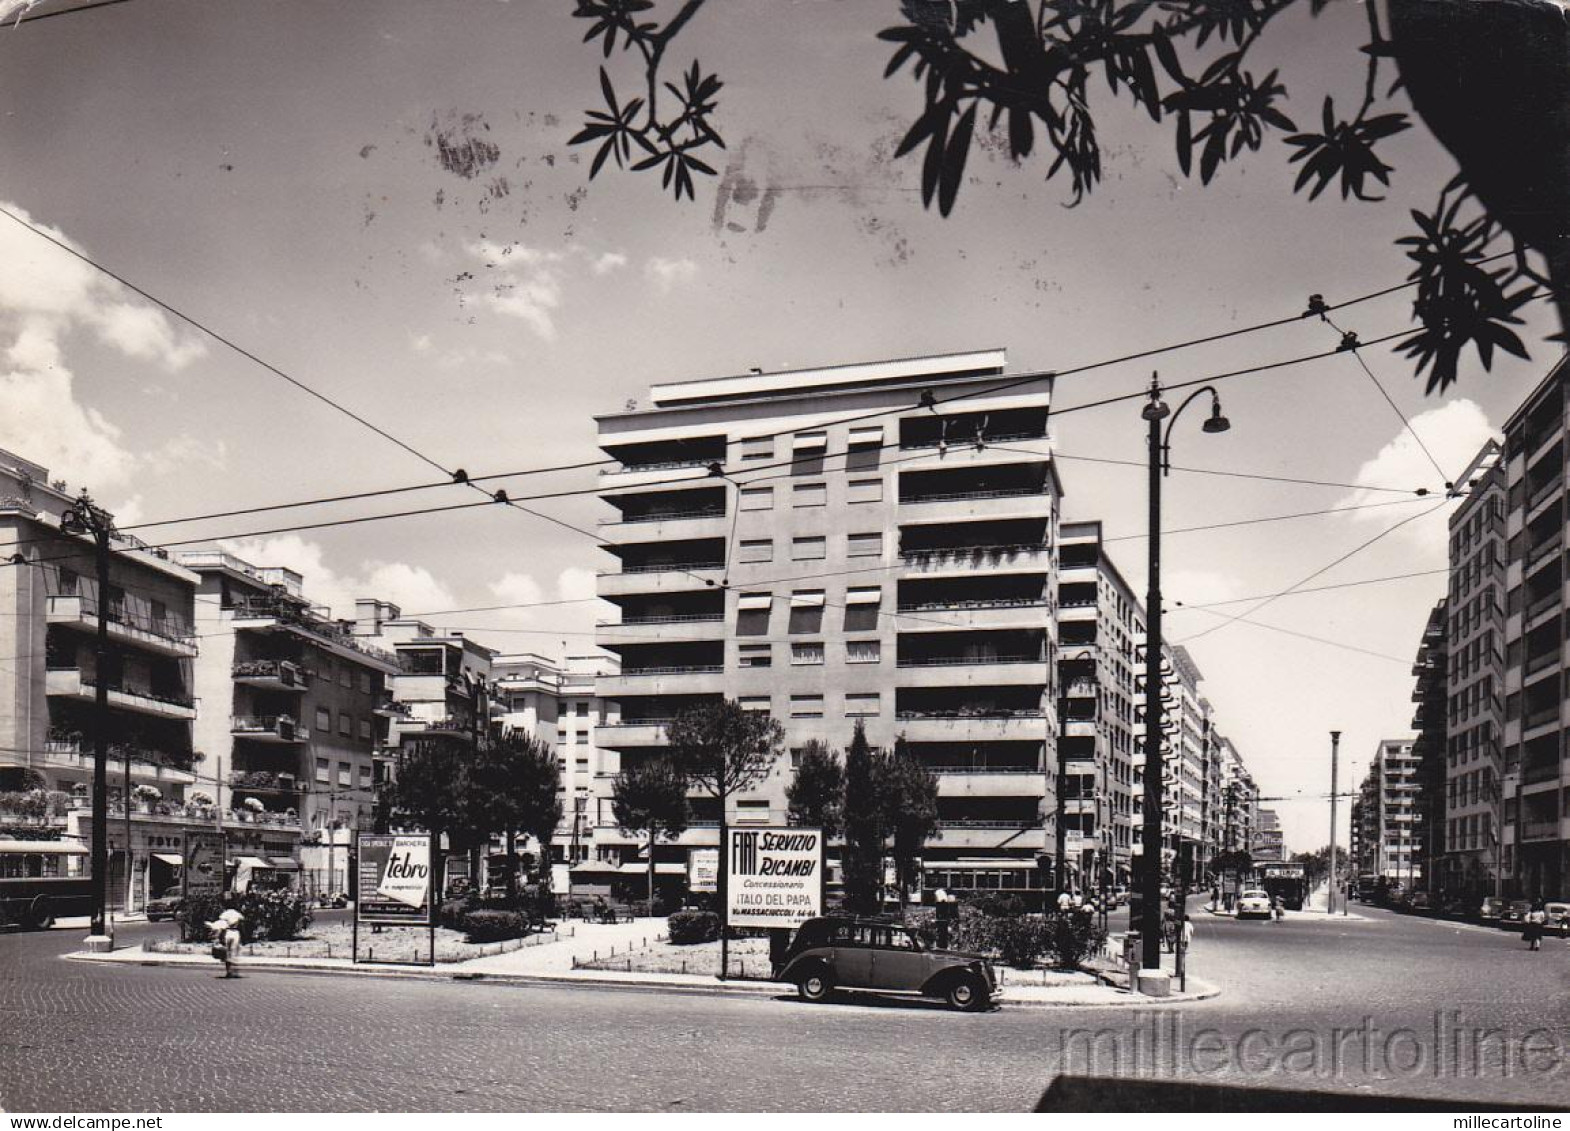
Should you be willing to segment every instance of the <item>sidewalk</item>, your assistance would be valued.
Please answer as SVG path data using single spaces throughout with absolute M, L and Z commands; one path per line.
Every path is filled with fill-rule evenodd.
M 621 954 L 665 933 L 664 918 L 645 918 L 615 925 L 578 922 L 562 923 L 556 942 L 434 967 L 407 965 L 355 965 L 343 958 L 243 958 L 240 972 L 269 971 L 446 980 L 483 980 L 509 984 L 598 986 L 661 992 L 721 994 L 766 997 L 794 996 L 793 987 L 774 982 L 730 980 L 722 982 L 711 976 L 581 969 L 576 964 Z M 1063 976 L 1066 981 L 1051 985 L 1008 984 L 1010 971 L 1004 971 L 1003 1004 L 1026 1006 L 1143 1006 L 1196 1001 L 1217 995 L 1220 988 L 1199 978 L 1189 978 L 1189 992 L 1160 999 L 1143 997 L 1085 974 Z M 189 967 L 217 970 L 216 964 L 207 955 L 147 952 L 135 947 L 98 954 L 79 952 L 64 956 L 70 960 L 153 966 Z

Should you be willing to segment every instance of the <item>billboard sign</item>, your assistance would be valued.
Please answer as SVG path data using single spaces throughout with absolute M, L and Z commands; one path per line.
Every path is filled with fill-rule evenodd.
M 221 896 L 225 888 L 224 861 L 225 851 L 224 834 L 220 832 L 202 832 L 192 831 L 185 834 L 181 880 L 183 897 L 189 899 L 202 896 Z
M 822 875 L 823 838 L 821 829 L 779 828 L 728 829 L 727 860 L 726 922 L 733 926 L 769 928 L 792 928 L 822 914 Z
M 719 849 L 699 847 L 690 850 L 688 857 L 688 890 L 694 892 L 718 892 Z
M 357 835 L 358 882 L 357 919 L 361 923 L 428 926 L 432 924 L 431 841 L 430 835 L 374 834 Z

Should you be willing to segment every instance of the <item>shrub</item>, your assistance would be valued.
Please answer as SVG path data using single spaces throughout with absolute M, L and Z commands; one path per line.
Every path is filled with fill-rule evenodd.
M 312 916 L 306 903 L 295 891 L 266 891 L 226 897 L 201 896 L 184 900 L 175 913 L 182 941 L 206 941 L 212 936 L 207 924 L 216 919 L 226 908 L 233 907 L 243 916 L 239 926 L 242 942 L 295 939 L 311 924 Z
M 1033 916 L 1021 916 L 1012 918 L 994 918 L 994 937 L 997 954 L 1004 963 L 1016 969 L 1030 969 L 1049 949 L 1049 936 L 1047 927 L 1040 918 Z
M 1052 955 L 1056 966 L 1076 969 L 1089 955 L 1100 949 L 1106 943 L 1107 932 L 1097 926 L 1093 917 L 1084 913 L 1048 917 L 1045 923 L 1044 938 L 1044 951 Z
M 967 905 L 984 915 L 1000 918 L 1016 918 L 1026 913 L 1028 909 L 1023 898 L 1016 894 L 985 894 L 972 899 Z
M 720 917 L 712 911 L 680 910 L 671 914 L 668 918 L 669 941 L 676 945 L 689 945 L 716 941 L 720 934 Z
M 455 930 L 465 930 L 464 921 L 470 913 L 479 909 L 478 899 L 459 898 L 446 900 L 439 905 L 437 922 L 440 927 Z
M 517 911 L 505 910 L 479 909 L 470 912 L 462 918 L 462 927 L 469 943 L 485 943 L 520 938 L 528 933 L 528 918 Z

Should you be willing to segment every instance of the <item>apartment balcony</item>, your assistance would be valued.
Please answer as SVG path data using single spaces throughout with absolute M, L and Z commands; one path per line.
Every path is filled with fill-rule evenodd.
M 137 749 L 131 752 L 130 772 L 133 782 L 191 785 L 197 781 L 197 775 L 192 771 L 168 762 L 143 760 L 161 758 L 189 760 L 189 755 L 181 756 Z M 44 766 L 54 769 L 92 773 L 94 769 L 94 752 L 91 740 L 75 739 L 51 739 L 45 743 Z M 107 772 L 111 781 L 123 781 L 125 773 L 125 746 L 111 743 L 108 748 Z
M 1046 735 L 1047 721 L 1042 711 L 1033 713 L 1017 712 L 993 715 L 951 715 L 931 713 L 901 712 L 898 716 L 898 729 L 911 742 L 947 742 L 1001 740 L 1042 740 Z
M 111 607 L 108 617 L 107 634 L 112 641 L 161 655 L 182 658 L 193 658 L 199 653 L 192 624 L 170 617 L 157 618 Z M 48 624 L 65 626 L 96 634 L 99 628 L 98 605 L 95 599 L 77 595 L 52 595 L 47 598 L 46 619 Z
M 996 488 L 982 490 L 902 494 L 899 500 L 901 521 L 910 521 L 928 517 L 922 512 L 930 510 L 932 519 L 945 522 L 977 519 L 1039 518 L 1051 513 L 1053 495 L 1036 488 Z
M 1059 607 L 1057 619 L 1061 623 L 1087 622 L 1092 623 L 1096 622 L 1099 614 L 1099 608 L 1094 602 L 1087 604 L 1063 605 Z
M 724 578 L 724 562 L 707 562 L 653 565 L 599 573 L 597 581 L 597 593 L 601 597 L 613 600 L 618 597 L 708 590 L 718 587 Z
M 389 697 L 384 697 L 373 708 L 373 714 L 390 719 L 406 719 L 410 717 L 411 708 L 408 703 L 398 701 Z
M 230 734 L 235 737 L 266 744 L 295 744 L 307 742 L 307 729 L 288 716 L 233 716 L 231 720 Z
M 992 545 L 900 551 L 900 563 L 907 575 L 961 575 L 982 572 L 1042 572 L 1050 567 L 1050 551 L 1045 545 L 1037 544 Z
M 1523 736 L 1534 730 L 1549 726 L 1558 726 L 1560 721 L 1561 705 L 1556 702 L 1549 706 L 1526 715 L 1523 721 Z
M 401 671 L 397 657 L 392 653 L 363 643 L 330 619 L 324 609 L 281 597 L 269 596 L 237 600 L 230 609 L 234 629 L 262 632 L 280 631 L 301 635 L 339 655 L 353 659 L 391 675 Z
M 940 796 L 948 798 L 959 797 L 1044 797 L 1046 793 L 1045 775 L 1040 769 L 1007 770 L 969 767 L 950 767 L 934 766 L 929 768 L 937 776 Z
M 694 456 L 632 465 L 625 464 L 612 468 L 604 468 L 599 470 L 599 488 L 602 494 L 666 484 L 682 484 L 688 481 L 702 481 L 710 479 L 708 468 L 714 459 Z
M 1046 660 L 1035 656 L 997 656 L 970 658 L 933 658 L 902 660 L 897 662 L 898 676 L 897 685 L 902 688 L 921 688 L 1020 685 L 1045 686 L 1048 677 Z
M 194 701 L 187 697 L 158 695 L 144 689 L 131 689 L 111 686 L 108 691 L 109 706 L 145 715 L 164 719 L 193 720 L 196 716 Z M 89 702 L 96 700 L 97 687 L 77 668 L 60 668 L 46 670 L 46 694 L 52 697 Z
M 598 524 L 600 533 L 611 546 L 660 543 L 705 538 L 725 538 L 730 530 L 724 508 L 682 512 L 665 512 Z
M 287 661 L 260 660 L 235 663 L 232 668 L 232 679 L 237 684 L 274 691 L 303 693 L 309 687 L 310 679 L 305 670 L 297 664 Z
M 1557 529 L 1554 533 L 1540 543 L 1528 549 L 1526 554 L 1524 567 L 1526 572 L 1530 573 L 1536 567 L 1546 561 L 1561 548 L 1563 541 L 1562 529 Z
M 617 622 L 600 622 L 596 624 L 595 642 L 597 646 L 607 648 L 636 644 L 723 641 L 727 636 L 724 613 L 704 613 L 647 618 Z
M 473 741 L 475 728 L 469 720 L 450 717 L 431 719 L 412 717 L 400 721 L 398 725 L 399 741 L 426 736 L 448 736 L 461 738 Z
M 1519 826 L 1518 837 L 1520 841 L 1533 841 L 1556 840 L 1560 838 L 1560 824 L 1558 820 L 1522 821 Z
M 620 699 L 635 696 L 723 694 L 725 687 L 723 664 L 691 664 L 628 669 L 598 677 L 596 681 L 596 693 L 603 698 Z M 597 735 L 604 729 L 596 728 Z
M 947 820 L 940 822 L 941 838 L 929 843 L 948 849 L 1008 849 L 1023 852 L 1047 849 L 1049 837 L 1041 824 L 1025 826 L 1016 821 Z
M 601 748 L 615 750 L 640 747 L 662 747 L 666 745 L 666 726 L 672 719 L 644 719 L 635 721 L 601 724 L 595 728 L 595 744 Z
M 980 602 L 969 604 L 900 604 L 897 611 L 919 618 L 922 628 L 941 629 L 947 627 L 958 629 L 1013 629 L 1042 628 L 1047 622 L 1046 603 L 1041 601 L 1001 601 L 992 603 Z M 906 627 L 914 627 L 917 621 L 906 622 Z

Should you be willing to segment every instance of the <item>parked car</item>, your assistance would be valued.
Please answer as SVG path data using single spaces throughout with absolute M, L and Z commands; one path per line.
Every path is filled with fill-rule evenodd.
M 1507 907 L 1506 901 L 1497 897 L 1485 897 L 1482 901 L 1478 911 L 1479 921 L 1485 924 L 1498 925 Z
M 1438 915 L 1447 919 L 1456 920 L 1464 920 L 1470 916 L 1472 909 L 1471 901 L 1464 897 L 1452 896 L 1441 900 L 1437 909 Z
M 182 901 L 182 888 L 177 885 L 169 888 L 161 894 L 149 900 L 145 909 L 147 920 L 151 922 L 173 919 L 179 908 Z
M 1547 929 L 1556 932 L 1562 937 L 1570 936 L 1570 904 L 1562 901 L 1545 902 L 1545 910 L 1547 914 Z
M 1250 918 L 1271 918 L 1273 913 L 1271 897 L 1265 891 L 1258 889 L 1247 889 L 1240 894 L 1236 907 L 1236 915 L 1237 919 Z
M 943 999 L 953 1008 L 968 1012 L 986 1008 L 998 993 L 998 982 L 991 963 L 979 955 L 926 948 L 905 926 L 881 920 L 827 917 L 808 920 L 797 931 L 775 975 L 776 980 L 795 984 L 803 1001 L 824 1002 L 838 987 L 912 993 Z
M 1407 896 L 1402 907 L 1404 911 L 1414 914 L 1433 914 L 1433 902 L 1428 892 L 1422 891 L 1412 891 Z
M 1501 914 L 1500 925 L 1507 927 L 1524 925 L 1526 914 L 1530 911 L 1532 904 L 1530 900 L 1525 899 L 1511 900 Z

